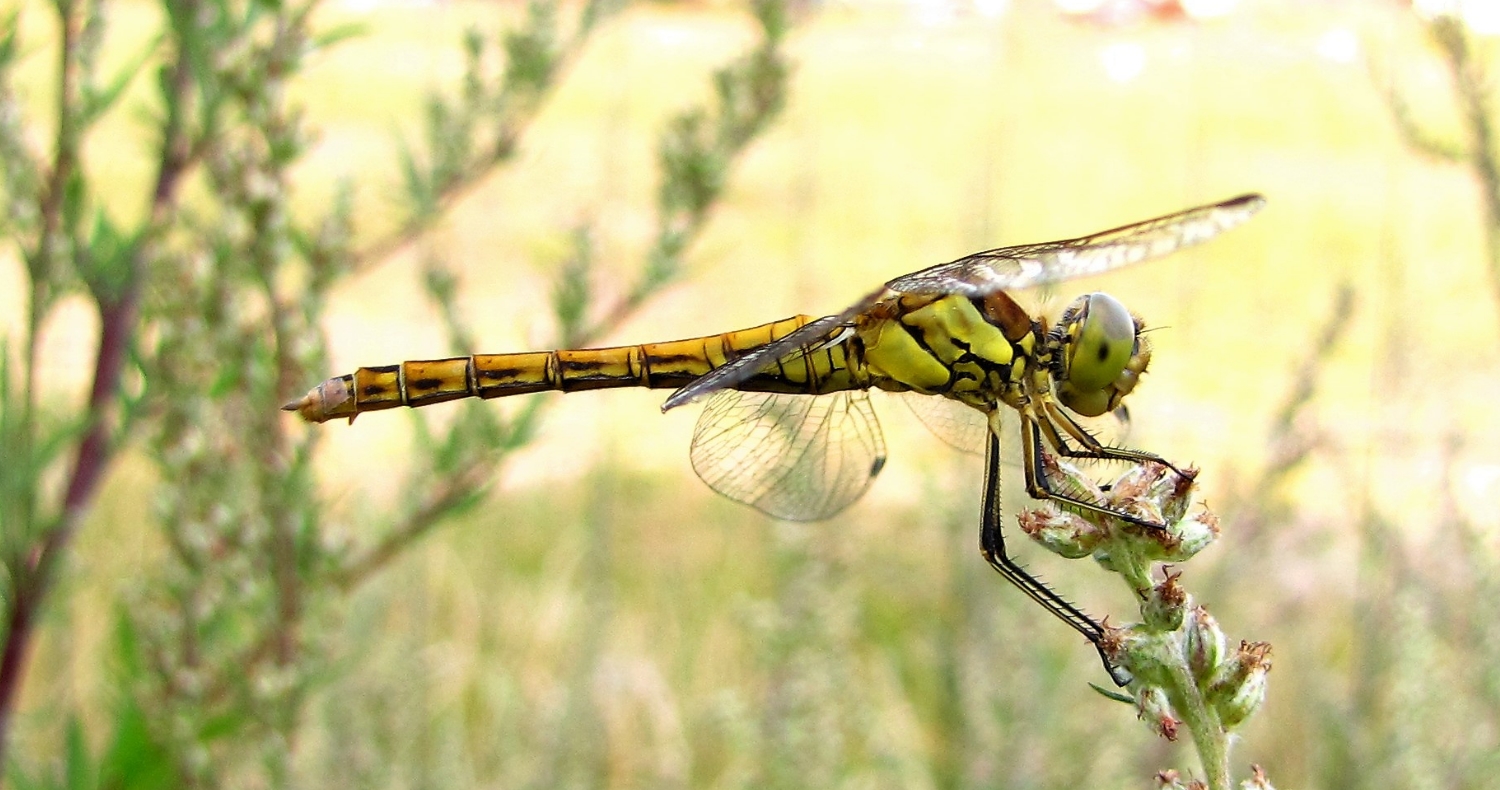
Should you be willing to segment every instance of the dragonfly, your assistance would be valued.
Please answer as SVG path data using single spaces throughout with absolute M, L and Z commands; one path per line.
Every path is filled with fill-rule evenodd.
M 539 392 L 634 387 L 673 389 L 662 411 L 707 397 L 693 434 L 689 457 L 698 476 L 715 491 L 779 519 L 810 521 L 828 519 L 859 499 L 885 464 L 885 443 L 868 394 L 872 389 L 934 397 L 960 414 L 950 425 L 979 424 L 987 458 L 980 538 L 982 556 L 1003 577 L 1094 644 L 1114 682 L 1128 686 L 1131 674 L 1112 663 L 1104 648 L 1105 627 L 1024 569 L 1005 548 L 1000 504 L 1001 440 L 1018 440 L 1026 492 L 1033 498 L 1110 516 L 1150 529 L 1166 529 L 1052 482 L 1045 472 L 1044 452 L 1071 458 L 1172 465 L 1153 453 L 1103 443 L 1079 420 L 1118 412 L 1147 369 L 1151 354 L 1141 321 L 1115 298 L 1099 291 L 1078 297 L 1053 321 L 1029 314 L 1010 293 L 1105 272 L 1197 245 L 1245 222 L 1266 204 L 1262 195 L 1248 194 L 1077 238 L 982 251 L 894 278 L 837 314 L 816 318 L 800 315 L 750 328 L 683 340 L 603 348 L 472 355 L 370 367 L 328 380 L 283 407 L 313 424 L 401 406 L 419 407 L 470 397 L 491 398 Z M 1003 437 L 1005 413 L 1019 416 L 1019 437 Z M 941 419 L 927 421 L 944 436 Z

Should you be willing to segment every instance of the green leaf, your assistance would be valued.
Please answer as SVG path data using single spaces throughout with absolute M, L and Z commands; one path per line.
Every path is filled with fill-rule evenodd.
M 0 30 L 4 31 L 0 36 L 0 69 L 5 69 L 12 65 L 18 51 L 19 23 L 20 8 L 15 8 L 0 21 Z
M 101 756 L 97 786 L 114 790 L 154 790 L 179 787 L 174 761 L 168 749 L 152 735 L 145 713 L 133 699 L 125 698 L 114 707 L 114 735 Z
M 482 34 L 477 27 L 471 26 L 465 29 L 462 41 L 466 58 L 471 62 L 477 62 L 482 56 L 484 39 Z
M 371 30 L 371 26 L 365 23 L 351 22 L 332 26 L 319 32 L 311 38 L 312 44 L 318 48 L 325 48 L 349 39 L 368 35 Z
M 111 642 L 114 660 L 123 681 L 127 683 L 140 679 L 144 679 L 146 675 L 145 665 L 141 662 L 141 648 L 139 636 L 136 630 L 135 621 L 131 619 L 129 610 L 122 605 L 115 608 L 114 625 Z
M 786 4 L 784 0 L 754 0 L 752 7 L 753 12 L 762 29 L 768 46 L 773 47 L 783 39 L 788 28 Z
M 83 95 L 83 106 L 81 111 L 80 126 L 89 126 L 109 109 L 118 99 L 128 85 L 141 71 L 157 51 L 164 39 L 163 35 L 159 34 L 150 38 L 137 55 L 127 61 L 103 87 L 87 86 Z
M 61 209 L 62 217 L 62 226 L 70 231 L 77 228 L 82 224 L 88 197 L 88 191 L 84 173 L 81 169 L 75 169 L 68 173 L 64 184 L 63 197 Z
M 722 188 L 726 165 L 713 149 L 707 135 L 708 119 L 703 109 L 695 109 L 675 117 L 663 135 L 658 151 L 659 164 L 664 174 L 659 196 L 660 207 L 664 215 L 685 212 L 694 217 L 701 216 L 717 196 Z
M 506 58 L 504 85 L 507 91 L 536 94 L 541 93 L 551 81 L 558 62 L 556 39 L 556 13 L 555 4 L 534 0 L 529 4 L 527 23 L 523 30 L 507 32 L 503 42 Z
M 7 449 L 0 461 L 0 540 L 6 556 L 13 556 L 34 537 L 55 528 L 56 514 L 40 514 L 32 510 L 46 473 L 73 448 L 91 422 L 88 412 L 69 414 L 66 419 L 57 419 L 47 408 L 39 408 L 29 413 L 24 412 L 24 398 L 18 397 L 12 385 L 8 344 L 0 343 L 0 446 Z
M 403 140 L 397 138 L 398 153 L 409 210 L 409 224 L 417 226 L 422 225 L 437 212 L 437 197 L 424 168 L 412 147 Z
M 1129 705 L 1133 706 L 1137 703 L 1134 698 L 1116 691 L 1103 688 L 1091 682 L 1087 685 L 1101 695 L 1109 699 Z
M 141 228 L 128 235 L 121 232 L 102 207 L 95 210 L 94 219 L 85 250 L 80 250 L 76 263 L 79 277 L 84 281 L 95 300 L 101 304 L 109 304 L 119 300 L 135 278 L 135 259 Z
M 587 225 L 580 225 L 574 229 L 572 236 L 573 246 L 572 253 L 559 268 L 552 290 L 552 310 L 559 326 L 559 333 L 563 345 L 572 346 L 582 334 L 584 318 L 593 299 L 591 276 L 594 256 L 591 231 Z
M 65 763 L 64 767 L 65 777 L 64 786 L 70 790 L 88 790 L 93 784 L 91 780 L 94 772 L 81 723 L 75 714 L 69 716 L 65 734 Z
M 435 93 L 428 96 L 426 107 L 426 140 L 431 156 L 431 164 L 427 178 L 435 195 L 439 196 L 459 183 L 468 166 L 472 146 L 473 108 L 462 104 L 456 109 L 439 95 Z

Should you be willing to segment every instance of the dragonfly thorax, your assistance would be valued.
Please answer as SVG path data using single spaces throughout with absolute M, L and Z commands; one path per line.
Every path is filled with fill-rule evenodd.
M 1053 347 L 1052 372 L 1057 398 L 1064 406 L 1084 416 L 1097 416 L 1116 409 L 1135 386 L 1150 361 L 1149 345 L 1141 338 L 1141 322 L 1118 300 L 1100 291 L 1080 297 L 1072 303 L 1049 333 L 1048 340 Z
M 1013 305 L 1006 296 L 1002 303 L 989 298 L 972 299 L 964 296 L 901 295 L 883 303 L 858 324 L 862 361 L 876 387 L 945 396 L 987 411 L 1002 402 L 1018 408 L 1027 401 L 1024 382 L 1028 370 L 1039 370 L 1036 355 L 1044 340 L 1042 326 L 1021 312 L 1001 309 L 1003 304 Z

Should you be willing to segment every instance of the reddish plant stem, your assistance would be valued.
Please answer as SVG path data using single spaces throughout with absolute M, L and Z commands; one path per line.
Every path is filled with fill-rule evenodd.
M 163 152 L 152 194 L 151 231 L 131 254 L 129 273 L 116 293 L 96 292 L 100 316 L 100 337 L 87 409 L 91 421 L 79 445 L 58 519 L 44 530 L 40 540 L 21 561 L 15 581 L 13 602 L 6 616 L 5 642 L 0 653 L 0 766 L 4 766 L 17 697 L 22 684 L 39 614 L 53 583 L 58 561 L 70 544 L 117 449 L 113 413 L 118 400 L 120 380 L 138 322 L 141 282 L 152 244 L 172 216 L 183 174 L 193 157 L 182 117 L 192 73 L 184 55 L 174 63 L 171 84 L 175 95 L 167 99 L 170 108 L 163 132 Z M 75 155 L 59 153 L 54 171 L 77 161 Z M 65 54 L 62 66 L 65 75 L 78 68 L 74 56 Z M 62 117 L 70 118 L 77 107 L 60 104 Z M 68 44 L 70 24 L 64 19 L 65 51 L 73 51 Z M 66 178 L 53 178 L 60 185 Z
M 127 348 L 136 323 L 138 290 L 133 284 L 120 301 L 102 309 L 100 343 L 88 408 L 95 418 L 80 444 L 65 496 L 62 516 L 24 560 L 9 618 L 6 641 L 0 656 L 0 757 L 3 757 L 16 696 L 20 686 L 37 616 L 53 581 L 57 560 L 70 542 L 113 455 L 112 424 L 104 415 L 113 406 Z

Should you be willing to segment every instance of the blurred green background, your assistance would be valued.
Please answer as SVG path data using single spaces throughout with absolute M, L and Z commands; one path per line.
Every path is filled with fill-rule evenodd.
M 784 111 L 740 155 L 679 276 L 597 341 L 627 344 L 721 332 L 800 313 L 832 313 L 885 279 L 982 248 L 1075 236 L 1253 190 L 1271 201 L 1254 222 L 1201 248 L 1076 285 L 1111 291 L 1154 327 L 1152 372 L 1132 400 L 1132 444 L 1201 467 L 1199 495 L 1224 519 L 1221 542 L 1180 571 L 1232 637 L 1274 644 L 1270 697 L 1237 748 L 1236 769 L 1260 762 L 1280 787 L 1493 787 L 1500 753 L 1500 658 L 1495 539 L 1500 429 L 1493 416 L 1500 292 L 1490 274 L 1484 184 L 1471 161 L 1428 157 L 1403 140 L 1388 93 L 1404 96 L 1406 116 L 1462 149 L 1472 129 L 1425 17 L 1396 2 L 1243 0 L 1212 16 L 1072 14 L 1041 0 L 950 2 L 831 2 L 794 8 L 783 48 L 791 68 Z M 934 440 L 895 403 L 880 403 L 891 461 L 866 497 L 829 524 L 783 525 L 717 497 L 693 477 L 686 455 L 696 409 L 659 414 L 662 392 L 617 391 L 545 398 L 534 436 L 497 468 L 498 485 L 363 582 L 321 599 L 303 627 L 307 668 L 246 669 L 247 694 L 213 729 L 179 707 L 149 661 L 134 663 L 127 621 L 151 618 L 154 585 L 184 573 L 161 529 L 160 488 L 184 487 L 127 444 L 80 530 L 38 632 L 12 726 L 11 781 L 43 786 L 110 748 L 128 707 L 174 766 L 162 785 L 413 787 L 1144 787 L 1164 767 L 1194 768 L 1187 745 L 1166 743 L 1086 685 L 1106 682 L 1089 647 L 996 577 L 976 554 L 980 463 Z M 518 141 L 514 157 L 460 193 L 433 227 L 336 284 L 327 306 L 328 367 L 299 388 L 358 367 L 449 355 L 441 314 L 423 294 L 423 260 L 441 257 L 458 278 L 456 310 L 480 353 L 545 348 L 557 322 L 547 299 L 576 227 L 587 226 L 594 287 L 606 304 L 624 292 L 654 243 L 658 134 L 672 114 L 711 95 L 706 75 L 756 44 L 755 21 L 735 3 L 633 4 L 601 21 Z M 398 136 L 421 132 L 424 92 L 459 82 L 464 28 L 521 24 L 525 8 L 491 3 L 350 3 L 322 3 L 314 29 L 358 22 L 363 32 L 313 55 L 287 89 L 317 137 L 292 173 L 292 211 L 324 211 L 341 176 L 356 175 L 357 244 L 401 223 Z M 335 547 L 368 541 L 372 522 L 398 509 L 423 433 L 404 411 L 289 431 L 314 431 L 319 535 Z M 90 139 L 85 162 L 102 182 L 133 196 L 150 177 L 144 77 Z M 38 380 L 48 401 L 82 403 L 98 321 L 79 299 L 63 305 L 43 327 Z M 29 50 L 12 77 L 23 107 L 43 120 L 53 98 L 54 27 L 37 3 L 18 18 Z M 1129 620 L 1134 606 L 1093 568 L 1033 553 L 1030 566 L 1096 612 Z M 161 20 L 155 4 L 111 1 L 105 60 L 125 61 Z M 22 315 L 25 273 L 10 249 L 0 272 L 0 314 Z M 302 687 L 293 709 L 262 717 L 254 688 Z M 1469 23 L 1476 71 L 1497 55 L 1481 8 Z M 101 205 L 128 217 L 142 205 L 99 188 Z M 516 399 L 480 406 L 509 418 L 526 406 Z M 440 405 L 430 417 L 439 431 L 462 412 Z

